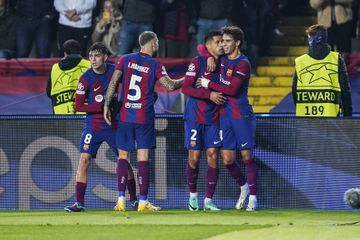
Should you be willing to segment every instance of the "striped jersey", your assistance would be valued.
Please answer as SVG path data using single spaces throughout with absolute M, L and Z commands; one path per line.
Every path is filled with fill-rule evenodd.
M 142 124 L 153 123 L 155 116 L 154 106 L 155 96 L 154 89 L 156 81 L 162 77 L 168 76 L 165 67 L 149 55 L 140 52 L 140 53 L 127 54 L 120 57 L 116 64 L 116 69 L 122 71 L 121 83 L 120 100 L 122 104 L 120 111 L 120 116 L 119 121 L 124 122 Z
M 248 89 L 251 71 L 251 67 L 248 59 L 245 55 L 241 54 L 239 58 L 233 59 L 228 59 L 226 56 L 221 59 L 220 72 L 220 77 L 219 84 L 212 82 L 209 83 L 209 88 L 223 93 L 227 95 L 228 100 L 226 104 L 220 109 L 220 114 L 231 117 L 233 119 L 242 119 L 253 115 L 253 110 L 248 100 Z
M 182 87 L 182 92 L 188 96 L 185 108 L 184 117 L 185 121 L 195 122 L 199 124 L 212 125 L 219 125 L 219 106 L 214 103 L 210 100 L 210 95 L 211 91 L 200 87 L 196 87 L 196 80 L 203 77 L 212 81 L 219 84 L 219 70 L 212 72 L 207 72 L 206 68 L 207 66 L 207 57 L 198 56 L 192 59 L 191 63 L 189 64 L 188 69 L 185 75 L 185 79 L 184 83 Z
M 116 129 L 116 121 L 113 122 L 113 126 L 109 126 L 105 121 L 103 114 L 103 103 L 106 92 L 113 73 L 115 68 L 114 64 L 106 63 L 106 71 L 102 74 L 98 74 L 93 71 L 93 69 L 88 70 L 80 77 L 75 97 L 75 107 L 76 111 L 86 112 L 85 125 L 86 128 L 89 128 L 95 131 L 99 131 L 112 128 Z

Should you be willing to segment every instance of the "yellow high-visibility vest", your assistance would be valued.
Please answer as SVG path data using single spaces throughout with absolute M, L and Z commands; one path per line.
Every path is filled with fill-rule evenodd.
M 335 52 L 330 52 L 325 58 L 320 60 L 314 59 L 307 54 L 305 54 L 295 59 L 297 77 L 296 98 L 296 116 L 309 117 L 335 117 L 339 115 L 340 111 L 341 88 L 339 83 L 338 68 L 339 53 Z
M 60 69 L 59 64 L 54 64 L 51 71 L 51 97 L 54 113 L 55 114 L 85 114 L 81 112 L 76 112 L 74 107 L 75 99 L 75 94 L 80 76 L 91 67 L 89 60 L 82 59 L 78 64 L 78 65 L 71 69 L 65 71 Z

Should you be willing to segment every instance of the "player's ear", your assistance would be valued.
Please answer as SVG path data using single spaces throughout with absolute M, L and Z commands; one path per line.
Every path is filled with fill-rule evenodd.
M 236 41 L 236 46 L 239 47 L 241 43 L 241 41 L 239 40 Z
M 108 56 L 106 53 L 104 56 L 104 63 L 106 60 L 107 62 Z

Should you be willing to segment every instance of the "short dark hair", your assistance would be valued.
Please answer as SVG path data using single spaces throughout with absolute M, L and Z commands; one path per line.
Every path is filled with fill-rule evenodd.
M 321 32 L 327 32 L 327 30 L 325 26 L 321 24 L 316 24 L 309 27 L 309 28 L 305 30 L 306 35 L 312 36 L 317 34 Z
M 214 36 L 221 36 L 222 34 L 223 33 L 219 30 L 215 29 L 211 30 L 208 30 L 210 31 L 206 32 L 204 39 L 204 43 L 206 44 L 207 42 L 212 40 Z
M 88 52 L 92 52 L 93 51 L 98 52 L 105 55 L 109 55 L 109 51 L 108 49 L 103 43 L 99 42 L 94 42 L 96 43 L 93 43 L 90 47 Z
M 236 41 L 240 40 L 240 44 L 239 49 L 244 43 L 244 33 L 241 28 L 240 28 L 237 26 L 226 26 L 221 29 L 222 33 L 223 34 L 232 35 L 233 39 Z
M 139 45 L 142 47 L 143 46 L 154 39 L 158 38 L 157 37 L 157 36 L 154 32 L 150 31 L 146 31 L 142 32 L 139 36 Z
M 62 46 L 62 51 L 69 55 L 70 54 L 80 54 L 81 52 L 81 46 L 79 42 L 73 39 L 72 39 L 65 41 Z

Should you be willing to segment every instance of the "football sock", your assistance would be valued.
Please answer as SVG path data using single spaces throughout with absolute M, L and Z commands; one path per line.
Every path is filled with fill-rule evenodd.
M 217 168 L 212 168 L 212 167 L 208 165 L 206 180 L 206 189 L 205 194 L 206 198 L 212 198 L 216 188 L 216 186 L 218 179 L 219 173 L 219 169 Z
M 136 183 L 134 178 L 130 179 L 128 179 L 127 184 L 128 194 L 129 192 L 130 197 L 130 201 L 136 200 L 137 199 L 136 192 Z
M 84 205 L 84 198 L 87 185 L 86 183 L 78 182 L 76 182 L 76 200 L 79 204 Z
M 228 170 L 231 176 L 236 180 L 239 185 L 239 186 L 243 186 L 245 184 L 245 180 L 241 173 L 241 170 L 237 163 L 234 160 L 234 162 L 228 165 L 225 165 L 225 166 Z
M 125 192 L 127 183 L 128 173 L 128 164 L 129 164 L 127 160 L 123 159 L 119 159 L 117 163 L 117 178 L 118 188 L 118 192 Z
M 198 168 L 194 169 L 187 163 L 186 170 L 186 177 L 190 193 L 194 193 L 197 192 L 197 183 L 198 173 L 199 169 Z
M 249 186 L 250 194 L 251 195 L 256 195 L 257 190 L 256 187 L 256 165 L 254 159 L 250 159 L 252 160 L 248 160 L 244 161 L 245 166 L 246 170 L 247 180 Z
M 137 178 L 138 176 L 138 182 L 140 190 L 140 196 L 143 197 L 148 195 L 149 183 L 149 162 L 147 161 L 139 161 L 138 164 L 138 173 Z

